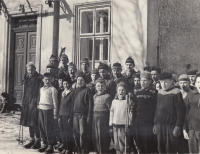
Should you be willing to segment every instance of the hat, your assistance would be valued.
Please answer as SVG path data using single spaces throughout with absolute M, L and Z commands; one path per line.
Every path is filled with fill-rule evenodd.
M 61 72 L 58 76 L 58 79 L 64 79 L 67 75 L 65 73 Z
M 98 74 L 98 69 L 93 69 L 91 72 L 91 74 Z
M 68 68 L 76 68 L 76 65 L 72 62 L 71 61 L 68 65 Z
M 131 64 L 135 65 L 134 62 L 134 61 L 131 57 L 130 55 L 126 60 L 125 63 L 133 63 Z
M 151 72 L 151 68 L 153 67 L 149 66 L 146 66 L 145 68 L 144 66 L 144 71 Z
M 84 71 L 78 70 L 75 74 L 77 80 L 78 77 L 82 77 L 86 82 L 86 75 L 82 72 Z
M 30 63 L 27 63 L 26 67 L 32 66 L 32 67 L 36 68 L 33 62 L 28 62 Z
M 134 78 L 139 78 L 140 80 L 140 74 L 138 73 L 137 72 L 134 76 Z
M 62 54 L 61 57 L 61 59 L 65 59 L 64 58 L 68 60 L 68 56 L 66 54 Z
M 81 64 L 84 63 L 88 63 L 89 65 L 89 62 L 88 57 L 85 57 L 82 61 L 81 59 Z
M 181 76 L 180 74 L 178 81 L 190 81 L 189 78 L 187 74 L 182 74 Z
M 127 91 L 127 84 L 124 82 L 120 82 L 117 84 L 117 88 L 116 88 L 117 90 L 119 86 L 121 86 L 125 88 Z
M 164 72 L 159 75 L 159 80 L 163 80 L 170 79 L 172 78 L 172 74 L 167 72 Z
M 189 71 L 188 69 L 187 75 L 196 75 L 198 71 L 197 69 L 190 69 Z
M 115 81 L 117 84 L 121 82 L 125 82 L 123 83 L 128 84 L 127 78 L 123 77 L 119 77 L 121 78 L 117 78 Z
M 58 60 L 58 57 L 53 55 L 51 55 L 49 60 Z
M 152 79 L 151 73 L 149 72 L 141 72 L 140 77 L 141 78 L 145 78 Z
M 156 71 L 159 75 L 161 72 L 161 68 L 154 66 L 151 68 L 151 71 Z
M 43 75 L 43 77 L 51 77 L 51 74 L 47 72 L 46 71 Z
M 49 63 L 46 68 L 49 68 L 56 69 L 56 66 L 54 64 L 50 63 Z
M 71 84 L 72 84 L 71 78 L 67 76 L 66 75 L 63 79 L 63 82 L 66 81 Z
M 105 80 L 102 78 L 98 78 L 95 82 L 96 85 L 98 82 L 103 83 L 105 83 Z
M 120 63 L 117 62 L 113 64 L 112 69 L 122 69 L 122 67 Z
M 108 71 L 108 65 L 104 63 L 100 63 L 98 67 L 98 71 L 100 69 L 104 69 Z

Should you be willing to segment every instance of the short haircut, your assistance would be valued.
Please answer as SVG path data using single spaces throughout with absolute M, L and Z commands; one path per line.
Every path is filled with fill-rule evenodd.
M 200 77 L 200 73 L 199 73 L 197 74 L 196 75 L 196 76 L 194 80 L 194 83 L 196 83 L 197 78 Z
M 47 72 L 43 74 L 43 78 L 46 77 L 51 78 L 51 74 Z

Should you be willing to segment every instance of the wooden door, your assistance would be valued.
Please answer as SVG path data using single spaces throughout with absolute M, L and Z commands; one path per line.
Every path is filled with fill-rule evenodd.
M 26 64 L 31 61 L 35 63 L 36 51 L 36 32 L 22 32 L 20 33 L 16 33 L 15 36 L 15 54 L 14 77 L 14 97 L 15 97 L 17 101 L 16 103 L 21 103 L 23 95 L 23 87 L 22 83 L 24 76 L 24 75 L 26 72 Z

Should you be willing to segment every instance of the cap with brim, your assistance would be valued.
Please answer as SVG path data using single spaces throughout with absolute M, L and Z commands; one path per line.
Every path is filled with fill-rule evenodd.
M 122 67 L 120 63 L 117 62 L 113 64 L 112 69 L 122 69 Z
M 151 73 L 149 72 L 141 72 L 140 77 L 141 78 L 153 79 L 152 78 Z
M 66 76 L 67 77 L 63 78 L 63 82 L 67 82 L 71 84 L 72 84 L 71 80 L 72 79 Z
M 197 69 L 190 69 L 189 71 L 188 69 L 187 75 L 196 75 L 198 71 Z
M 159 75 L 159 80 L 161 80 L 172 79 L 172 74 L 167 72 L 164 72 Z
M 138 73 L 137 72 L 134 76 L 134 78 L 139 78 L 140 80 L 140 74 Z
M 58 76 L 58 79 L 62 79 L 66 78 L 67 75 L 65 73 L 61 72 Z
M 76 65 L 72 62 L 71 61 L 68 65 L 68 68 L 76 68 Z
M 95 84 L 100 83 L 105 83 L 105 80 L 101 78 L 98 78 L 95 82 Z
M 108 70 L 108 65 L 104 63 L 100 63 L 98 67 L 98 70 L 102 69 L 107 70 Z
M 126 63 L 133 63 L 131 64 L 135 65 L 134 62 L 134 60 L 130 57 L 128 57 L 125 62 Z
M 84 71 L 78 70 L 80 71 L 77 71 L 75 75 L 77 80 L 78 77 L 82 77 L 86 82 L 86 75 L 82 72 Z
M 182 74 L 181 76 L 180 74 L 178 81 L 190 81 L 189 78 L 187 74 Z
M 30 63 L 27 63 L 26 67 L 32 66 L 32 67 L 36 68 L 33 62 L 28 62 Z
M 127 84 L 124 82 L 120 82 L 117 84 L 117 88 L 116 89 L 118 89 L 118 87 L 122 86 L 123 87 L 127 90 Z
M 54 64 L 50 63 L 47 65 L 47 69 L 48 68 L 56 69 L 56 66 Z
M 91 74 L 98 74 L 98 69 L 93 69 L 91 72 Z

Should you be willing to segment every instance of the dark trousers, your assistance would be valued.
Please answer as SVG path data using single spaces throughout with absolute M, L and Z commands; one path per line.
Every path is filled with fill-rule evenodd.
M 93 145 L 95 152 L 104 154 L 109 153 L 110 140 L 109 129 L 109 117 L 105 117 L 95 116 L 93 117 L 92 132 L 92 137 Z
M 117 125 L 113 126 L 114 141 L 115 147 L 117 152 L 119 152 L 123 153 L 125 150 L 125 126 L 123 125 Z
M 62 140 L 63 146 L 64 144 L 64 149 L 72 151 L 74 146 L 73 130 L 72 125 L 71 125 L 68 123 L 69 115 L 60 115 L 60 135 Z
M 58 126 L 58 120 L 56 120 L 57 122 L 55 122 L 55 126 L 54 124 L 55 128 L 56 140 L 54 144 L 57 142 L 63 143 L 62 142 L 62 140 L 60 134 L 60 129 L 59 124 Z
M 49 110 L 41 110 L 40 108 L 39 113 L 39 127 L 41 134 L 42 139 L 44 144 L 47 145 L 51 145 L 53 146 L 56 140 L 56 127 L 55 127 L 57 120 L 54 120 L 53 109 Z
M 190 153 L 199 153 L 200 151 L 200 131 L 190 130 L 189 129 L 188 135 L 189 133 L 189 138 L 188 142 L 189 148 Z
M 76 152 L 81 153 L 81 152 L 84 153 L 88 153 L 89 151 L 89 143 L 90 139 L 88 133 L 89 135 L 88 130 L 89 132 L 89 127 L 87 123 L 87 116 L 80 114 L 74 114 L 73 117 L 73 134 L 75 142 L 76 150 Z
M 177 153 L 178 151 L 178 147 L 180 144 L 180 135 L 179 137 L 175 137 L 173 134 L 173 131 L 175 127 L 174 125 L 163 125 L 157 124 L 157 132 L 158 148 L 158 152 L 161 153 Z
M 159 152 L 157 150 L 157 142 L 156 135 L 153 134 L 153 124 L 152 124 L 140 119 L 136 119 L 134 123 L 134 136 L 137 148 L 139 153 L 155 153 Z
M 31 138 L 37 137 L 35 138 L 40 138 L 40 134 L 39 127 L 37 126 L 29 126 L 29 133 Z

